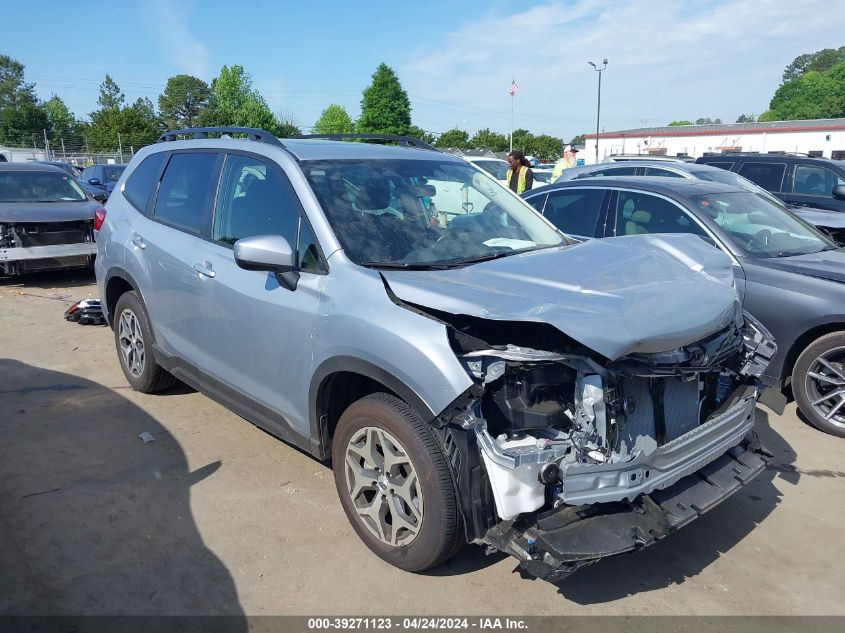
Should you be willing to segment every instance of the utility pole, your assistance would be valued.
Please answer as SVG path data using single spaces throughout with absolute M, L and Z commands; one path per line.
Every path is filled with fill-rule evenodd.
M 123 163 L 123 158 L 122 145 L 120 133 L 118 132 L 117 134 L 118 138 L 120 157 L 120 162 Z
M 46 129 L 43 129 L 43 134 L 45 145 L 45 152 L 46 160 L 50 160 L 51 159 L 49 146 L 49 142 L 47 136 Z
M 594 63 L 590 61 L 588 63 L 594 70 L 598 72 L 598 86 L 597 109 L 596 137 L 595 154 L 595 162 L 599 163 L 599 145 L 600 123 L 601 86 L 601 79 L 602 73 L 606 68 L 608 61 L 605 57 L 603 60 L 603 66 L 600 68 Z
M 63 160 L 66 159 L 66 154 L 63 136 L 61 139 L 62 152 Z

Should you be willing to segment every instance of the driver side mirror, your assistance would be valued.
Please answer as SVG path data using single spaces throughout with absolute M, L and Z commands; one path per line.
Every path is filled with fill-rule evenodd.
M 703 241 L 712 246 L 715 247 L 717 246 L 715 239 L 711 236 L 707 234 L 700 234 L 699 236 Z
M 845 185 L 839 184 L 834 186 L 832 191 L 832 195 L 834 199 L 841 200 L 845 200 Z
M 299 277 L 299 273 L 295 271 L 295 255 L 289 242 L 282 235 L 260 235 L 237 240 L 234 245 L 234 260 L 239 267 L 247 270 L 266 271 L 274 273 L 279 284 L 292 291 L 296 289 Z
M 88 184 L 95 186 L 101 186 L 102 182 L 97 178 L 91 178 L 88 180 Z
M 92 198 L 95 200 L 101 203 L 105 202 L 107 200 L 107 196 L 106 193 L 102 192 L 98 192 L 94 194 L 93 193 Z

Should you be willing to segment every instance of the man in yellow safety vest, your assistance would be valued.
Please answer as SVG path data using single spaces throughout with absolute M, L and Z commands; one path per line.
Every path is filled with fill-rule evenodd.
M 507 161 L 510 167 L 507 173 L 506 180 L 509 188 L 516 193 L 519 194 L 532 189 L 534 176 L 529 163 L 522 151 L 514 150 L 507 155 Z
M 564 149 L 563 156 L 555 165 L 552 176 L 552 182 L 556 181 L 562 174 L 564 170 L 573 167 L 577 166 L 577 159 L 576 154 L 579 151 L 570 145 L 566 145 Z

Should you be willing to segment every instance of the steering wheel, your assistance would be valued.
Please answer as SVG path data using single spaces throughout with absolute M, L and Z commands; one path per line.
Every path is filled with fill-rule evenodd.
M 749 239 L 745 246 L 745 250 L 753 251 L 758 250 L 757 246 L 762 246 L 764 247 L 768 245 L 768 241 L 772 234 L 769 229 L 762 229 Z

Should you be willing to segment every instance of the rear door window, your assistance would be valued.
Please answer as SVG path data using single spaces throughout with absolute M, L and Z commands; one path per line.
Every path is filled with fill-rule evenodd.
M 613 168 L 611 167 L 604 169 L 590 172 L 579 175 L 576 179 L 593 177 L 614 176 L 632 176 L 636 174 L 637 166 L 627 166 L 625 167 L 617 167 Z
M 149 156 L 142 161 L 129 176 L 124 185 L 124 195 L 135 208 L 142 212 L 146 212 L 150 201 L 156 190 L 163 165 L 167 155 L 164 151 Z
M 616 235 L 629 235 L 667 233 L 690 233 L 698 235 L 705 235 L 704 230 L 690 216 L 686 211 L 673 202 L 647 193 L 624 191 L 620 191 L 618 198 L 617 212 Z
M 198 235 L 206 233 L 211 217 L 211 208 L 217 184 L 219 154 L 210 152 L 202 153 L 178 153 L 171 156 L 162 178 L 155 206 L 154 215 L 155 219 L 190 233 Z
M 794 178 L 793 193 L 802 195 L 831 197 L 834 186 L 840 184 L 845 184 L 845 180 L 830 169 L 819 165 L 797 164 L 794 171 Z
M 594 237 L 605 194 L 605 189 L 568 189 L 554 192 L 550 192 L 544 210 L 545 217 L 561 230 L 571 235 L 585 237 Z
M 685 177 L 675 172 L 663 168 L 649 167 L 645 167 L 645 175 L 648 176 L 667 177 L 680 178 Z
M 781 192 L 783 179 L 786 168 L 786 164 L 782 163 L 747 162 L 742 164 L 739 170 L 740 174 L 765 189 L 772 192 Z

